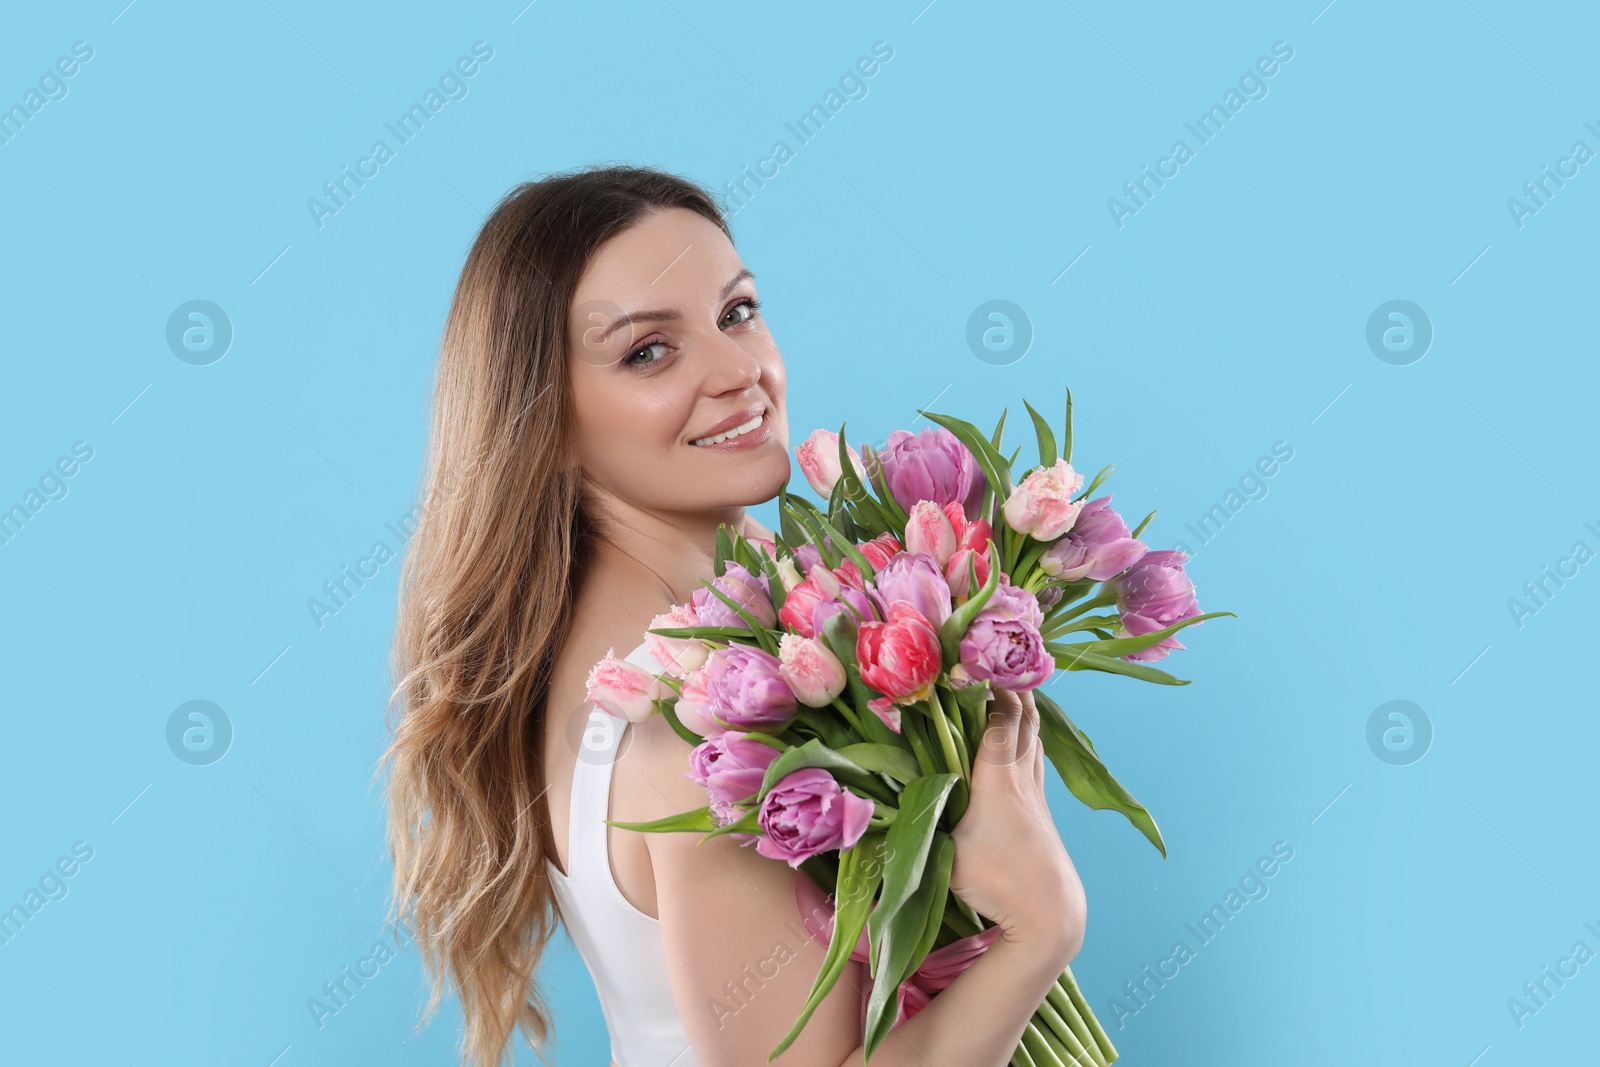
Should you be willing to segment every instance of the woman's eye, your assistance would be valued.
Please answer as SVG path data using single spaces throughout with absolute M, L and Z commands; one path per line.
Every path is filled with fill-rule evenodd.
M 725 315 L 723 321 L 726 326 L 738 325 L 749 320 L 754 317 L 759 304 L 754 298 L 746 298 L 733 305 Z
M 653 350 L 666 348 L 665 344 L 661 342 L 655 342 L 640 347 L 623 357 L 623 363 L 632 366 L 647 366 L 666 357 L 664 353 L 650 359 L 636 360 L 638 356 L 650 354 Z

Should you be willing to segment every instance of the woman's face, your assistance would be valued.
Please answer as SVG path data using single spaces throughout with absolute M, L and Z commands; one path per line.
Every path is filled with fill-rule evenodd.
M 628 503 L 655 511 L 700 511 L 755 504 L 771 499 L 789 476 L 784 365 L 774 340 L 753 304 L 757 295 L 753 279 L 722 229 L 696 212 L 676 208 L 653 211 L 597 248 L 579 282 L 568 317 L 568 360 L 576 411 L 578 460 L 590 480 Z

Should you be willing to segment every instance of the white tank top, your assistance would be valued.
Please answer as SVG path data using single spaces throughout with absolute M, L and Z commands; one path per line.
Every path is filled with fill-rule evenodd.
M 630 723 L 593 707 L 574 767 L 571 792 L 566 875 L 549 859 L 547 863 L 562 918 L 593 979 L 609 1033 L 612 1058 L 619 1067 L 698 1067 L 670 988 L 658 919 L 634 907 L 624 896 L 612 876 L 607 843 L 609 791 L 615 757 Z M 658 673 L 662 668 L 643 642 L 625 660 Z

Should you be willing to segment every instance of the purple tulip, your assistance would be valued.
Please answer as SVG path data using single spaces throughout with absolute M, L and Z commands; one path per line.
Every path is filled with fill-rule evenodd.
M 821 564 L 821 555 L 817 545 L 807 541 L 800 544 L 795 548 L 793 553 L 797 569 L 801 575 L 809 574 L 812 567 Z M 831 547 L 831 539 L 828 540 Z
M 757 852 L 769 858 L 783 860 L 794 869 L 811 856 L 834 849 L 849 849 L 862 837 L 874 812 L 873 802 L 841 788 L 828 772 L 819 768 L 804 768 L 790 773 L 777 782 L 762 801 L 756 820 L 763 834 L 756 844 Z
M 773 627 L 776 616 L 768 591 L 765 576 L 754 575 L 743 566 L 730 560 L 726 563 L 724 575 L 713 579 L 711 584 L 746 610 L 764 627 Z M 691 593 L 690 604 L 695 610 L 701 626 L 748 628 L 746 624 L 732 608 L 703 585 Z
M 974 619 L 960 642 L 960 663 L 968 677 L 981 681 L 987 680 L 997 687 L 1015 691 L 1031 690 L 1046 681 L 1055 670 L 1054 662 L 1037 627 L 1022 619 L 981 611 Z
M 1002 579 L 977 617 L 987 616 L 1022 621 L 1037 630 L 1043 626 L 1043 613 L 1037 597 L 1032 593 Z
M 937 629 L 952 612 L 951 592 L 942 570 L 935 557 L 923 552 L 902 552 L 894 557 L 874 575 L 873 581 L 880 599 L 886 604 L 899 600 L 908 601 Z
M 785 727 L 798 711 L 798 701 L 779 674 L 779 660 L 761 649 L 746 645 L 736 644 L 713 650 L 703 665 L 686 675 L 675 709 L 680 721 L 691 730 L 707 737 L 729 730 L 774 732 Z
M 1149 550 L 1145 543 L 1131 537 L 1129 528 L 1119 514 L 1109 506 L 1110 494 L 1087 503 L 1065 536 L 1051 545 L 1039 559 L 1039 568 L 1049 575 L 1071 581 L 1087 578 L 1097 581 L 1104 581 L 1127 569 Z
M 1157 550 L 1146 553 L 1114 583 L 1121 619 L 1118 636 L 1127 637 L 1150 633 L 1201 613 L 1195 594 L 1195 587 L 1183 568 L 1187 555 L 1178 550 Z M 1172 650 L 1185 648 L 1173 634 L 1150 647 L 1122 657 L 1132 661 L 1156 661 L 1164 658 Z
M 771 745 L 753 739 L 751 733 L 731 730 L 708 738 L 690 752 L 687 775 L 706 789 L 712 810 L 721 826 L 740 817 L 733 805 L 748 801 L 758 793 L 768 765 L 782 753 Z
M 914 434 L 902 429 L 892 431 L 883 450 L 876 453 L 892 496 L 907 513 L 920 500 L 930 500 L 941 506 L 952 501 L 960 502 L 968 518 L 975 518 L 985 485 L 983 473 L 975 458 L 953 433 L 942 427 L 934 427 Z

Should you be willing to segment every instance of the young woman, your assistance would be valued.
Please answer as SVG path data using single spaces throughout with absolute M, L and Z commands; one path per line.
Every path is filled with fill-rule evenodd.
M 801 925 L 792 869 L 724 836 L 701 845 L 696 834 L 642 834 L 609 828 L 602 820 L 647 820 L 704 805 L 704 791 L 686 776 L 688 747 L 659 716 L 630 728 L 585 703 L 586 672 L 611 648 L 657 670 L 642 640 L 652 620 L 712 577 L 717 524 L 770 537 L 743 509 L 774 497 L 789 475 L 784 365 L 720 210 L 699 186 L 645 168 L 604 166 L 518 186 L 495 208 L 469 252 L 447 321 L 438 370 L 421 520 L 405 562 L 394 663 L 399 712 L 388 764 L 395 908 L 410 924 L 432 981 L 431 1016 L 447 977 L 463 1002 L 465 1058 L 476 1067 L 500 1064 L 519 1024 L 541 1058 L 553 1025 L 534 973 L 559 917 L 584 957 L 605 1013 L 614 1067 L 749 1067 L 761 1064 L 797 1017 L 825 953 Z M 998 693 L 974 776 L 971 806 L 957 829 L 952 889 L 1005 933 L 969 970 L 874 1051 L 881 1067 L 969 1067 L 1007 1063 L 1030 1015 L 1082 942 L 1086 901 L 1045 803 L 1042 754 L 1031 696 Z M 779 1063 L 799 1067 L 860 1064 L 863 968 L 854 962 Z

